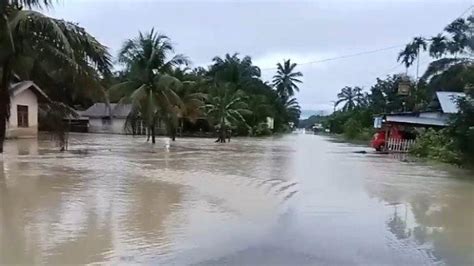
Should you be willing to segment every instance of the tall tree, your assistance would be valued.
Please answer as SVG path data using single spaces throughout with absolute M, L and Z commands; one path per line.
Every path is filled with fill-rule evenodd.
M 468 24 L 469 20 L 467 21 L 462 18 L 458 18 L 447 26 L 445 27 L 445 31 L 451 35 L 451 40 L 448 42 L 447 47 L 450 53 L 455 56 L 464 51 L 469 42 L 468 32 L 469 28 L 470 28 Z
M 105 47 L 83 29 L 76 24 L 48 17 L 39 12 L 23 8 L 49 6 L 52 1 L 46 0 L 39 1 L 33 0 L 11 0 L 0 2 L 0 11 L 1 15 L 0 22 L 0 66 L 1 70 L 0 91 L 0 154 L 3 150 L 3 144 L 5 136 L 6 124 L 9 118 L 10 102 L 9 88 L 15 74 L 24 79 L 33 79 L 32 76 L 36 78 L 40 75 L 31 75 L 33 69 L 38 73 L 43 73 L 43 76 L 53 76 L 59 73 L 71 76 L 84 81 L 90 81 L 94 84 L 98 84 L 99 72 L 103 74 L 109 73 L 110 64 L 110 57 Z
M 440 33 L 440 34 L 437 35 L 431 38 L 431 43 L 429 47 L 429 52 L 430 56 L 435 58 L 437 59 L 443 56 L 445 53 L 447 49 L 447 42 L 446 44 L 447 39 L 445 36 Z
M 127 80 L 111 87 L 109 91 L 112 98 L 121 98 L 123 102 L 128 102 L 132 103 L 132 108 L 140 111 L 134 112 L 140 115 L 151 133 L 152 143 L 155 143 L 155 129 L 159 119 L 165 119 L 169 127 L 175 122 L 177 110 L 183 108 L 183 101 L 176 92 L 182 85 L 180 81 L 167 73 L 171 72 L 173 68 L 188 63 L 187 58 L 180 54 L 171 56 L 173 52 L 173 47 L 168 37 L 157 33 L 153 29 L 146 33 L 140 33 L 137 38 L 126 41 L 119 52 L 119 60 L 125 67 L 127 74 Z
M 246 98 L 245 94 L 242 90 L 237 90 L 235 84 L 229 82 L 225 83 L 218 83 L 210 89 L 210 92 L 205 107 L 208 115 L 214 122 L 219 131 L 217 142 L 225 143 L 226 135 L 226 131 L 239 123 L 243 123 L 246 124 L 245 115 L 250 115 L 251 111 L 248 110 L 248 106 L 245 100 Z
M 427 47 L 427 45 L 426 40 L 422 37 L 415 37 L 410 43 L 406 45 L 404 49 L 399 53 L 397 60 L 400 62 L 400 61 L 404 64 L 407 69 L 412 65 L 416 58 L 417 60 L 418 58 L 417 65 L 417 76 L 418 78 L 419 66 L 419 60 L 420 52 L 422 51 L 426 51 Z
M 210 67 L 208 72 L 208 76 L 218 82 L 230 82 L 234 83 L 237 87 L 237 89 L 248 91 L 253 82 L 259 79 L 261 75 L 260 68 L 254 65 L 253 64 L 251 57 L 247 56 L 240 58 L 236 52 L 234 55 L 226 54 L 224 58 L 218 57 L 213 57 L 213 63 Z
M 362 98 L 361 89 L 357 87 L 355 88 L 350 87 L 346 86 L 347 87 L 342 88 L 340 93 L 337 94 L 338 99 L 336 102 L 336 106 L 342 103 L 344 103 L 343 108 L 341 108 L 345 111 L 349 111 L 354 109 L 357 105 L 357 98 Z
M 467 84 L 474 65 L 472 57 L 474 50 L 474 16 L 472 15 L 465 19 L 457 19 L 448 25 L 445 29 L 445 35 L 440 34 L 431 38 L 430 51 L 430 56 L 436 59 L 430 63 L 422 77 L 423 80 L 433 92 L 436 90 L 453 90 L 462 91 Z
M 297 123 L 299 118 L 300 118 L 301 112 L 301 108 L 298 103 L 296 98 L 289 97 L 285 97 L 282 99 L 282 103 L 284 110 L 284 115 L 287 121 L 292 122 L 295 124 Z
M 279 63 L 277 65 L 277 74 L 273 78 L 273 84 L 277 91 L 281 97 L 292 97 L 295 93 L 299 91 L 298 83 L 303 83 L 299 78 L 304 75 L 300 72 L 294 72 L 297 65 L 296 63 L 291 63 L 290 59 L 284 60 L 283 64 Z
M 427 45 L 426 40 L 422 37 L 415 37 L 413 40 L 412 45 L 414 50 L 416 50 L 416 56 L 417 60 L 416 69 L 416 79 L 418 82 L 419 74 L 419 68 L 420 52 L 422 51 L 426 51 L 427 47 Z
M 397 61 L 403 63 L 406 69 L 408 70 L 408 69 L 413 63 L 416 58 L 417 51 L 412 48 L 414 47 L 410 44 L 407 44 L 404 49 L 400 52 L 398 56 Z

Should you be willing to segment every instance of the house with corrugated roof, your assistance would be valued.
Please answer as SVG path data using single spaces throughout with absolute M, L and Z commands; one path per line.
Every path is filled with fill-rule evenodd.
M 418 131 L 428 128 L 440 128 L 447 127 L 452 116 L 459 112 L 458 104 L 457 103 L 458 99 L 466 97 L 466 94 L 458 92 L 439 91 L 435 93 L 435 97 L 426 110 L 422 112 L 408 112 L 384 114 L 374 118 L 374 128 L 379 129 L 380 135 L 378 132 L 372 142 L 372 146 L 378 150 L 381 146 L 385 151 L 406 152 L 415 142 L 413 130 Z M 384 140 L 381 140 L 379 136 L 383 136 Z
M 38 133 L 38 114 L 39 104 L 49 102 L 50 100 L 46 94 L 32 81 L 21 81 L 10 85 L 9 91 L 11 99 L 10 108 L 10 116 L 7 123 L 6 134 L 6 138 L 29 138 L 36 137 Z
M 444 91 L 437 91 L 434 99 L 427 109 L 426 111 L 420 112 L 397 113 L 393 114 L 386 114 L 381 117 L 384 123 L 396 125 L 401 125 L 425 127 L 444 127 L 448 126 L 450 116 L 457 113 L 459 111 L 456 99 L 466 97 L 465 93 Z
M 106 103 L 95 103 L 90 107 L 86 110 L 79 113 L 81 117 L 88 118 L 89 122 L 88 132 L 95 133 L 103 133 L 122 134 L 126 133 L 125 127 L 126 119 L 132 109 L 131 104 L 120 104 L 112 103 L 107 105 Z

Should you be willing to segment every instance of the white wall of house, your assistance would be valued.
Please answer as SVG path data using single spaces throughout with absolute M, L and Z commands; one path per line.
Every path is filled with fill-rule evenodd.
M 88 131 L 92 133 L 106 133 L 121 134 L 125 134 L 124 126 L 125 124 L 126 119 L 122 118 L 112 118 L 114 119 L 107 121 L 111 123 L 108 123 L 104 120 L 100 118 L 90 118 L 89 121 L 89 129 Z
M 37 97 L 33 91 L 29 89 L 27 89 L 14 96 L 12 96 L 11 102 L 9 123 L 7 123 L 7 129 L 6 133 L 7 138 L 21 138 L 36 137 L 38 133 L 38 104 Z M 28 127 L 18 127 L 18 121 L 17 106 L 22 105 L 28 106 Z

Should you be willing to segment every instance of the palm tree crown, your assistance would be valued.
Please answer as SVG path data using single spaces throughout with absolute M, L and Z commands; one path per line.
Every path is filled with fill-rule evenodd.
M 397 61 L 402 62 L 405 66 L 407 68 L 411 66 L 415 60 L 419 55 L 421 50 L 425 51 L 427 47 L 427 44 L 425 39 L 421 37 L 415 37 L 410 43 L 406 45 L 404 49 L 400 52 L 398 56 Z
M 207 100 L 207 104 L 205 105 L 207 113 L 211 119 L 213 119 L 217 126 L 222 130 L 237 123 L 246 123 L 244 116 L 252 113 L 248 110 L 248 106 L 245 100 L 246 98 L 244 92 L 236 89 L 235 85 L 231 83 L 223 83 L 221 84 L 216 84 L 211 90 Z
M 119 60 L 125 67 L 127 73 L 127 80 L 111 87 L 109 93 L 112 98 L 121 98 L 121 102 L 132 102 L 133 113 L 140 116 L 148 127 L 153 133 L 153 143 L 155 126 L 159 117 L 168 120 L 168 124 L 173 124 L 178 117 L 178 110 L 185 109 L 182 100 L 176 92 L 183 85 L 180 81 L 168 74 L 173 68 L 183 64 L 187 64 L 189 60 L 184 56 L 179 54 L 175 55 L 168 59 L 173 51 L 173 48 L 167 36 L 157 34 L 153 29 L 145 34 L 140 32 L 138 37 L 134 39 L 126 41 L 119 53 Z
M 220 82 L 232 82 L 236 84 L 240 89 L 246 89 L 247 85 L 253 81 L 261 76 L 261 71 L 259 67 L 253 65 L 252 59 L 248 56 L 243 57 L 242 59 L 238 57 L 237 53 L 232 54 L 234 55 L 226 54 L 224 58 L 218 57 L 213 57 L 213 65 L 211 65 L 209 70 L 208 75 Z
M 0 91 L 0 154 L 5 134 L 6 122 L 9 118 L 10 100 L 8 88 L 12 82 L 14 74 L 23 79 L 32 79 L 36 81 L 44 81 L 48 76 L 51 80 L 60 81 L 66 78 L 76 79 L 77 83 L 85 83 L 96 88 L 100 87 L 100 81 L 99 72 L 103 75 L 110 73 L 111 61 L 106 47 L 100 44 L 97 40 L 76 24 L 48 17 L 36 11 L 25 9 L 21 6 L 32 7 L 49 6 L 52 1 L 46 0 L 41 1 L 29 0 L 12 0 L 0 2 L 0 33 L 3 37 L 0 41 L 0 66 L 1 70 Z
M 447 47 L 447 43 L 446 42 L 447 40 L 445 36 L 444 37 L 441 33 L 431 38 L 431 43 L 429 49 L 429 55 L 437 59 L 443 56 L 443 55 L 446 51 Z
M 362 93 L 362 89 L 358 87 L 353 88 L 349 87 L 346 87 L 342 88 L 340 93 L 337 94 L 338 99 L 335 104 L 336 106 L 340 104 L 340 103 L 345 103 L 342 109 L 345 111 L 352 110 L 357 106 L 363 104 L 364 99 L 364 95 Z
M 280 63 L 277 64 L 277 74 L 273 78 L 273 84 L 280 96 L 292 96 L 299 91 L 299 87 L 298 87 L 297 83 L 302 83 L 302 81 L 298 78 L 304 76 L 300 71 L 296 72 L 294 71 L 297 65 L 296 63 L 291 63 L 290 60 L 284 60 L 283 65 Z

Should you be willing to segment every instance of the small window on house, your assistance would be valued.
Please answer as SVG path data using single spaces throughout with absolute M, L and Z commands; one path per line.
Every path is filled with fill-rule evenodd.
M 17 111 L 18 127 L 29 127 L 28 114 L 28 106 L 24 105 L 17 105 Z
M 102 125 L 111 125 L 112 122 L 110 117 L 102 117 Z

